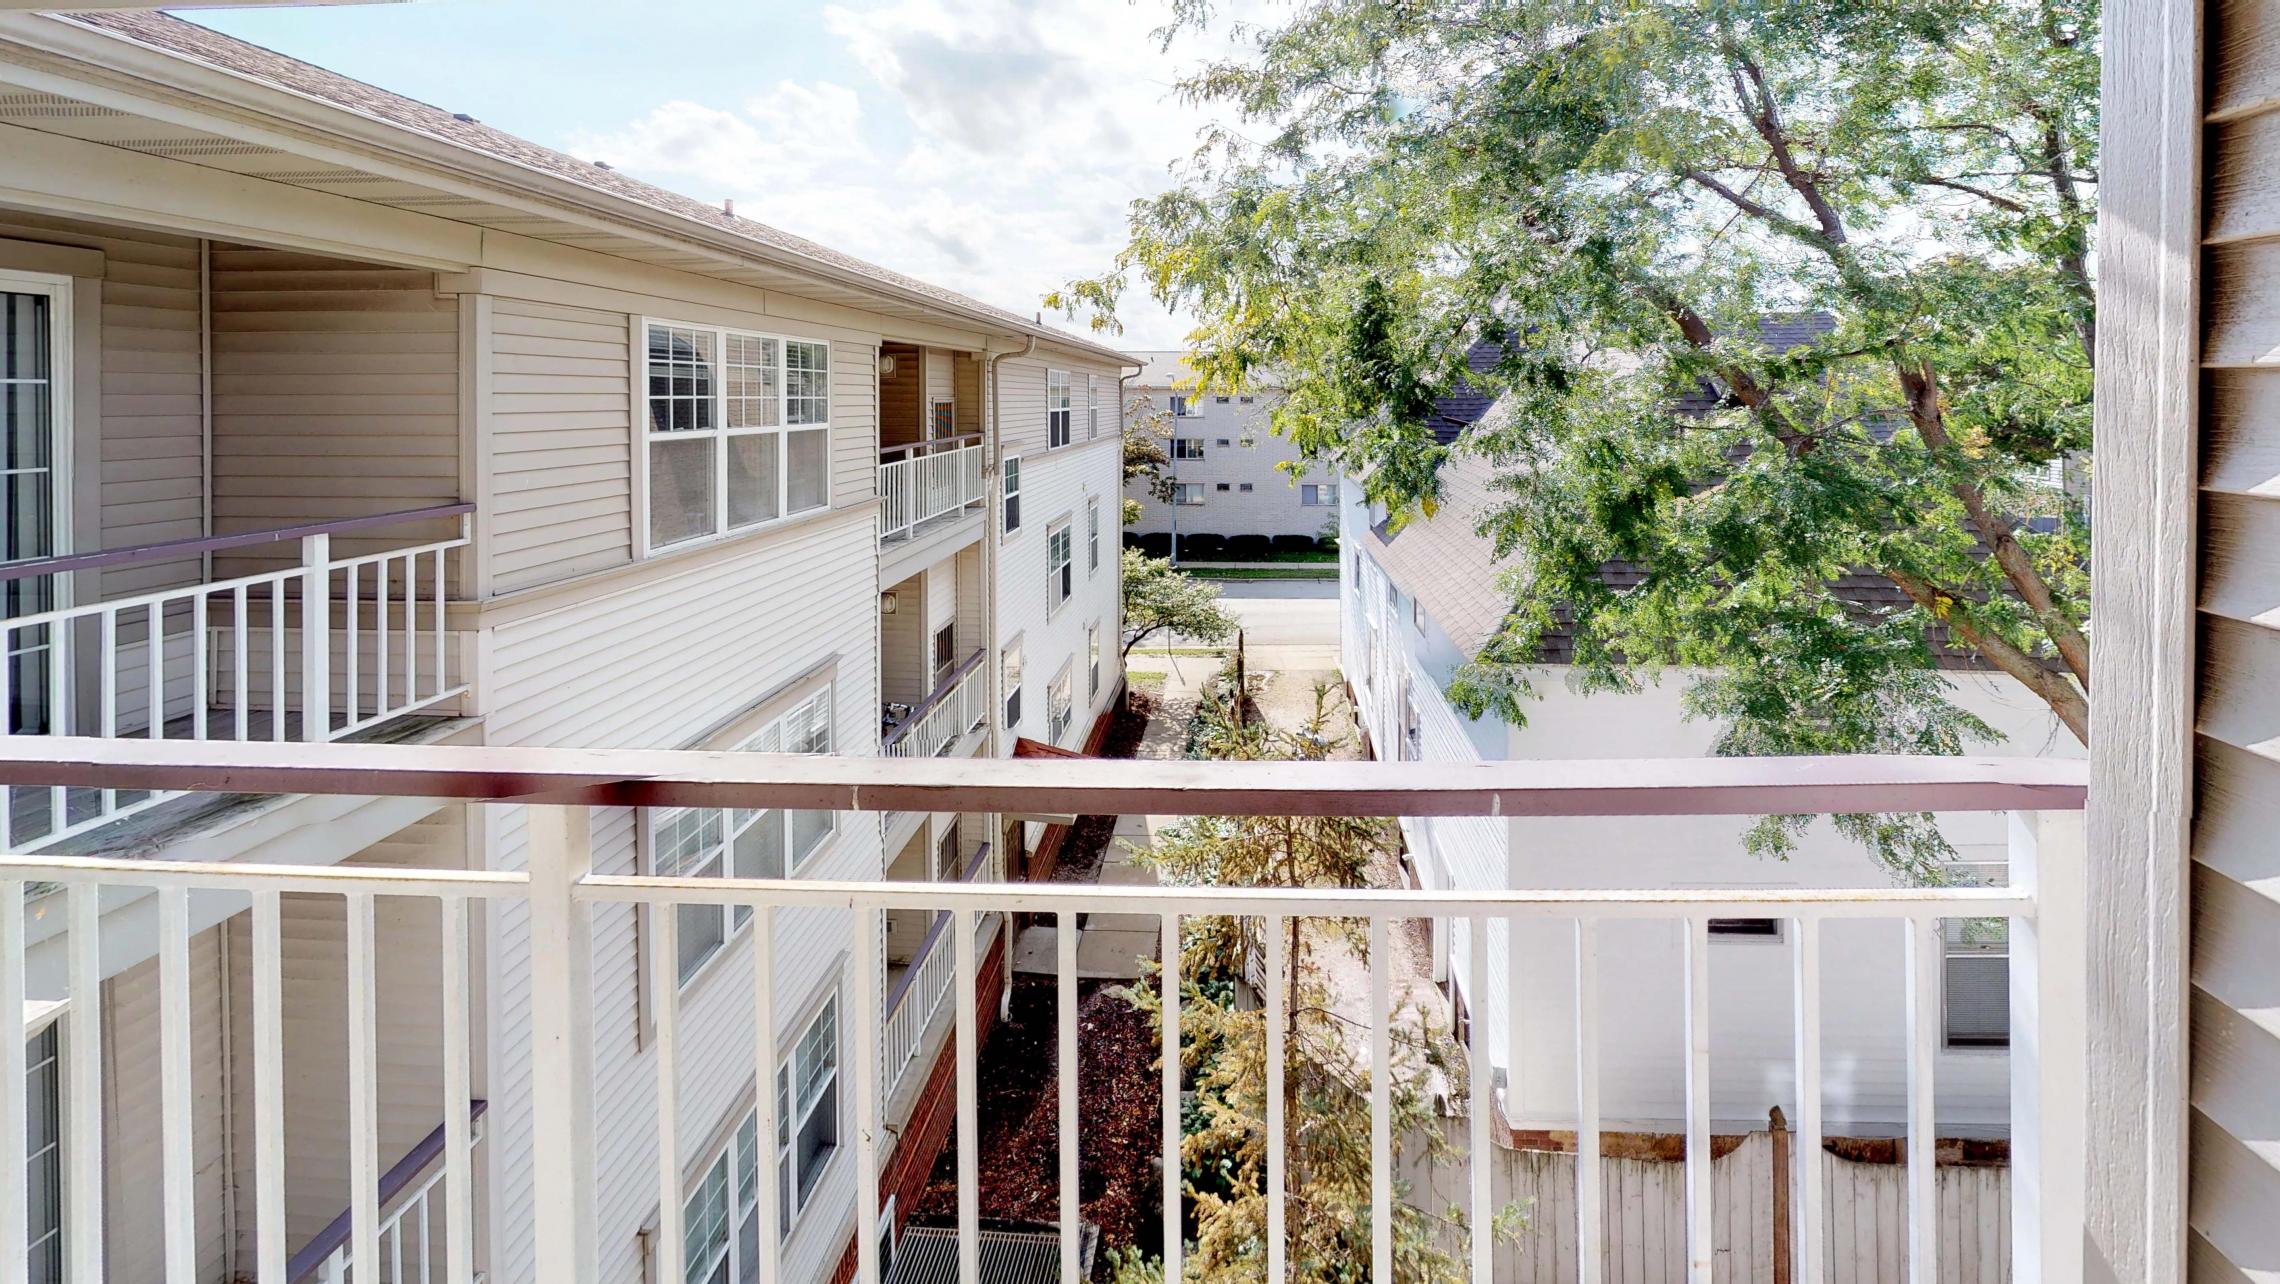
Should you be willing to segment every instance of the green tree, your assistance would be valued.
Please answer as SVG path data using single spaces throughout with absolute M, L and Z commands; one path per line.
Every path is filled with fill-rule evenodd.
M 1168 559 L 1151 558 L 1135 549 L 1124 549 L 1121 564 L 1123 609 L 1121 654 L 1128 656 L 1142 641 L 1160 632 L 1175 633 L 1205 645 L 1220 643 L 1236 631 L 1236 621 L 1219 603 L 1219 588 L 1178 571 Z
M 1502 345 L 1498 367 L 1478 377 L 1504 404 L 1461 444 L 1498 464 L 1499 498 L 1482 527 L 1516 563 L 1511 621 L 1451 689 L 1466 708 L 1523 719 L 1538 642 L 1554 628 L 1573 632 L 1578 679 L 1589 689 L 1629 689 L 1670 665 L 1694 672 L 1689 711 L 1719 720 L 1725 753 L 1956 752 L 1992 731 L 1953 703 L 1935 664 L 1946 646 L 2018 681 L 2079 739 L 2089 734 L 2088 542 L 2082 509 L 2095 338 L 2090 240 L 2097 173 L 2097 6 L 2087 0 L 1301 0 L 1283 21 L 1248 32 L 1244 57 L 1204 65 L 1181 88 L 1225 112 L 1173 189 L 1133 206 L 1130 243 L 1108 274 L 1060 290 L 1053 302 L 1106 326 L 1130 283 L 1197 318 L 1189 361 L 1214 389 L 1272 365 L 1289 387 L 1273 426 L 1310 456 L 1332 459 L 1399 515 L 1432 502 L 1442 455 L 1424 421 L 1479 339 Z M 1947 850 L 1922 816 L 1843 822 L 1896 868 L 1929 872 Z M 1213 21 L 1209 0 L 1174 0 L 1166 40 Z M 1797 344 L 1767 341 L 1767 328 L 1825 318 Z M 1611 560 L 1640 568 L 1638 585 L 1610 588 L 1600 569 Z M 1782 850 L 1795 826 L 1777 822 L 1757 831 L 1761 847 Z
M 1301 1284 L 1329 1284 L 1366 1278 L 1372 1257 L 1370 1069 L 1366 1024 L 1342 1009 L 1324 975 L 1323 956 L 1341 951 L 1367 963 L 1367 939 L 1358 920 L 1288 918 L 1284 971 L 1268 976 L 1261 919 L 1208 915 L 1184 920 L 1181 942 L 1181 1056 L 1194 1099 L 1183 1122 L 1182 1185 L 1196 1234 L 1185 1256 L 1186 1279 L 1208 1281 L 1264 1278 L 1268 1224 L 1266 1013 L 1236 996 L 1256 980 L 1282 988 L 1285 1000 L 1285 1233 L 1289 1277 Z M 1382 817 L 1194 817 L 1161 830 L 1139 858 L 1167 885 L 1347 887 L 1368 886 L 1373 864 L 1391 868 L 1399 848 L 1398 830 Z M 1437 1174 L 1460 1161 L 1444 1140 L 1432 1090 L 1437 1079 L 1461 1081 L 1466 1069 L 1460 1052 L 1428 1014 L 1410 1003 L 1387 1015 L 1394 1054 L 1388 1090 L 1396 1152 L 1423 1145 L 1427 1172 Z M 1339 748 L 1330 688 L 1317 686 L 1312 717 L 1287 734 L 1234 714 L 1235 690 L 1224 682 L 1205 711 L 1204 756 L 1227 760 L 1319 759 Z M 1462 1203 L 1396 1181 L 1393 1213 L 1395 1278 L 1401 1282 L 1464 1279 Z M 1161 1264 L 1131 1256 L 1117 1265 L 1118 1284 L 1160 1278 Z M 1132 994 L 1161 1030 L 1160 986 L 1141 985 Z M 1489 1233 L 1510 1232 L 1518 1217 L 1509 1211 Z

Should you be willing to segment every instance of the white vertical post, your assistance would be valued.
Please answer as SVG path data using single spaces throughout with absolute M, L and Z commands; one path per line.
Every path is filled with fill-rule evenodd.
M 191 1073 L 188 894 L 184 887 L 162 887 L 157 891 L 159 916 L 162 1188 L 165 1277 L 167 1284 L 197 1284 L 193 1109 Z
M 445 1284 L 473 1284 L 473 1238 L 471 1078 L 469 1010 L 469 965 L 470 937 L 468 903 L 465 897 L 451 896 L 439 901 L 442 972 L 443 1115 L 445 1122 Z
M 285 1227 L 284 1110 L 281 975 L 282 928 L 280 892 L 264 889 L 253 892 L 251 982 L 253 1009 L 256 1276 L 260 1284 L 287 1284 L 288 1252 Z
M 651 975 L 656 1003 L 655 1032 L 656 1055 L 657 1137 L 656 1177 L 659 1202 L 657 1249 L 658 1277 L 667 1280 L 683 1279 L 686 1260 L 682 1207 L 679 1099 L 679 952 L 678 937 L 679 907 L 673 903 L 653 902 L 650 908 Z M 773 1167 L 772 1153 L 765 1160 Z
M 1393 1279 L 1391 1108 L 1390 1087 L 1392 1080 L 1390 970 L 1387 920 L 1379 914 L 1369 920 L 1368 941 L 1370 976 L 1370 1051 L 1372 1274 L 1373 1284 L 1389 1284 Z
M 374 965 L 374 897 L 370 892 L 354 891 L 345 895 L 347 949 L 348 1067 L 352 1267 L 368 1280 L 378 1277 L 380 1264 L 379 1185 L 381 1170 L 378 1138 L 379 1114 L 376 1078 L 376 971 Z
M 447 598 L 446 591 L 446 550 L 438 549 L 434 554 L 433 593 L 434 597 L 433 690 L 439 694 L 448 688 L 447 655 L 448 635 L 446 625 Z M 467 520 L 462 517 L 463 528 Z
M 287 615 L 285 601 L 284 580 L 281 576 L 270 580 L 271 670 L 270 678 L 272 722 L 270 740 L 281 743 L 286 737 L 286 714 L 289 706 L 286 653 Z
M 249 739 L 250 691 L 249 682 L 249 652 L 251 643 L 250 602 L 247 585 L 241 582 L 232 592 L 232 652 L 233 668 L 234 738 L 242 743 Z
M 961 908 L 953 911 L 949 929 L 954 935 L 956 1078 L 957 1211 L 959 1239 L 958 1268 L 960 1284 L 979 1284 L 978 1106 L 975 951 L 973 912 Z
M 346 725 L 358 722 L 360 705 L 359 679 L 360 659 L 359 654 L 360 566 L 352 561 L 344 569 L 344 699 L 343 720 Z
M 1285 975 L 1289 965 L 1286 937 L 1288 926 L 1282 915 L 1264 915 L 1262 927 L 1266 947 L 1265 986 L 1266 1067 L 1266 1183 L 1268 1230 L 1268 1284 L 1284 1284 L 1287 1277 L 1286 1173 L 1288 1158 L 1285 1106 L 1287 1049 L 1285 1028 L 1289 1018 Z
M 879 1043 L 882 998 L 880 913 L 875 905 L 856 906 L 851 913 L 855 977 L 854 1057 L 856 1106 L 856 1212 L 857 1280 L 862 1284 L 880 1284 L 877 1226 L 879 1210 L 879 1148 L 880 1108 L 878 1088 L 880 1062 Z
M 1597 923 L 1591 919 L 1577 919 L 1575 926 L 1575 1004 L 1577 1132 L 1577 1278 L 1580 1284 L 1601 1284 L 1605 1251 L 1602 1191 L 1598 1049 Z
M 576 884 L 592 870 L 590 816 L 586 806 L 531 805 L 527 810 L 530 919 L 532 1157 L 536 1278 L 551 1284 L 592 1284 L 597 1266 L 593 1188 L 591 915 L 575 895 Z
M 758 1241 L 757 1284 L 776 1284 L 780 1252 L 778 1170 L 776 1159 L 778 1131 L 777 1062 L 774 949 L 775 906 L 765 903 L 755 906 L 752 935 L 754 958 L 756 1099 L 760 1148 L 757 1189 Z
M 210 705 L 208 595 L 203 589 L 192 598 L 191 641 L 191 700 L 192 738 L 201 742 L 208 738 L 208 713 Z
M 1164 1250 L 1163 1279 L 1168 1282 L 1182 1279 L 1184 1254 L 1183 1229 L 1184 1187 L 1181 1164 L 1181 1094 L 1182 1066 L 1179 914 L 1169 911 L 1163 915 L 1161 931 L 1162 983 L 1161 1059 L 1162 1163 L 1161 1183 Z
M 1796 1278 L 1803 1284 L 1820 1284 L 1827 1276 L 1821 1054 L 1821 969 L 1818 919 L 1802 917 L 1792 920 L 1794 982 L 1796 1095 L 1798 1122 L 1795 1146 L 1796 1217 L 1791 1220 L 1796 1258 Z M 1780 1180 L 1792 1180 L 1791 1174 L 1782 1174 Z
M 1684 1029 L 1687 1056 L 1685 1081 L 1687 1100 L 1685 1162 L 1688 1278 L 1691 1284 L 1713 1284 L 1713 1202 L 1709 1074 L 1710 1042 L 1709 1027 L 1710 987 L 1707 919 L 1690 917 L 1680 923 L 1684 935 L 1686 1014 Z
M 1471 1236 L 1472 1280 L 1477 1284 L 1493 1282 L 1492 1192 L 1494 1156 L 1490 1139 L 1490 1116 L 1493 1109 L 1493 1070 L 1489 1056 L 1484 1001 L 1488 985 L 1488 919 L 1476 916 L 1467 920 L 1469 964 L 1465 998 L 1469 1025 L 1468 1068 L 1471 1089 L 1470 1116 Z
M 1078 1042 L 1077 930 L 1075 912 L 1063 910 L 1057 914 L 1056 935 L 1058 1008 L 1058 1036 L 1056 1044 L 1056 1067 L 1058 1086 L 1060 1253 L 1062 1284 L 1079 1284 L 1080 1208 L 1077 1087 L 1080 1052 Z
M 2012 920 L 2009 931 L 2013 1217 L 2013 1281 L 2017 1284 L 2057 1284 L 2084 1278 L 2086 1058 L 2086 853 L 2083 816 L 2077 812 L 2013 813 L 2009 829 L 2009 880 L 2035 904 L 2033 918 Z
M 324 743 L 331 738 L 330 702 L 329 571 L 330 558 L 329 535 L 320 533 L 304 537 L 302 544 L 302 659 L 303 738 L 310 743 Z
M 102 1047 L 99 887 L 76 883 L 68 889 L 69 940 L 68 979 L 70 1002 L 66 1054 L 70 1088 L 68 1238 L 67 1278 L 77 1280 L 104 1279 L 104 1242 Z
M 28 1201 L 30 1192 L 23 1165 L 29 1152 L 26 1028 L 24 885 L 20 880 L 0 879 L 0 1160 L 6 1161 L 9 1180 L 0 1181 L 0 1272 L 0 1282 L 16 1284 L 28 1277 Z M 85 996 L 73 995 L 74 1003 L 87 1003 Z
M 1944 949 L 1939 919 L 1908 919 L 1901 922 L 1907 978 L 1905 1007 L 1909 1029 L 1908 1048 L 1906 1170 L 1907 1204 L 1907 1274 L 1910 1284 L 1938 1284 L 1937 1232 L 1939 1216 L 1936 1184 L 1937 1154 L 1935 1061 L 1941 1042 L 1941 972 Z
M 152 741 L 164 739 L 165 717 L 164 645 L 164 597 L 152 601 L 147 608 L 146 665 L 146 735 Z

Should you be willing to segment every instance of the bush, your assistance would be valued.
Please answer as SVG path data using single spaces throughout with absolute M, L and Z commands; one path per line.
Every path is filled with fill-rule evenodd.
M 1169 558 L 1171 541 L 1170 535 L 1165 532 L 1150 532 L 1148 533 L 1127 533 L 1125 537 L 1126 547 L 1135 547 L 1145 555 L 1154 558 Z
M 1264 560 L 1272 548 L 1272 541 L 1268 536 L 1261 534 L 1237 534 L 1227 538 L 1227 554 L 1230 560 L 1249 561 Z
M 1272 541 L 1273 549 L 1279 553 L 1310 553 L 1318 550 L 1318 542 L 1313 536 L 1284 534 L 1273 536 Z
M 1226 540 L 1220 535 L 1207 533 L 1181 534 L 1177 543 L 1181 560 L 1220 560 L 1226 553 Z

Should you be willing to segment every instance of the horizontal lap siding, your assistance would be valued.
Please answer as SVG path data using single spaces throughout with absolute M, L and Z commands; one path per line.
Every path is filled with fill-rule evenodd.
M 278 251 L 217 246 L 213 251 L 214 485 L 216 532 L 229 533 L 453 503 L 461 497 L 457 304 L 435 293 L 433 273 Z M 333 542 L 335 556 L 387 550 L 456 535 L 456 522 L 429 522 L 340 537 Z M 240 573 L 297 562 L 296 548 L 266 548 L 217 556 L 221 573 Z
M 634 365 L 627 314 L 499 298 L 492 306 L 490 344 L 491 566 L 494 584 L 502 592 L 621 564 L 632 558 L 635 505 L 632 426 Z
M 836 655 L 835 734 L 844 753 L 874 753 L 877 733 L 876 552 L 870 521 L 844 517 L 760 539 L 743 556 L 678 573 L 664 573 L 562 610 L 498 628 L 494 636 L 495 696 L 488 724 L 492 743 L 659 747 L 682 744 L 783 683 Z M 638 1232 L 656 1216 L 654 1050 L 645 1040 L 635 977 L 641 936 L 632 910 L 603 906 L 594 915 L 596 1139 L 602 1280 L 628 1284 L 640 1276 Z M 499 1181 L 493 1277 L 503 1282 L 531 1279 L 530 1109 L 527 1101 L 529 969 L 527 912 L 513 903 L 494 909 L 497 1064 L 493 1071 L 492 1148 Z M 749 936 L 741 933 L 686 994 L 682 1011 L 682 1156 L 691 1163 L 718 1125 L 749 1106 L 753 1041 Z M 778 1016 L 788 1026 L 823 988 L 844 977 L 849 918 L 843 910 L 784 910 L 778 918 Z M 827 852 L 801 872 L 817 877 L 876 878 L 882 870 L 876 817 L 849 814 Z M 593 821 L 596 869 L 629 873 L 637 867 L 636 816 L 626 809 L 597 809 Z M 822 1212 L 802 1222 L 786 1249 L 791 1278 L 808 1278 L 838 1247 L 839 1228 Z M 521 869 L 526 863 L 524 810 L 501 807 L 493 865 Z M 845 1204 L 852 1153 L 846 1145 L 817 1195 L 819 1210 Z
M 832 462 L 831 496 L 834 507 L 847 507 L 869 501 L 875 493 L 879 435 L 878 345 L 867 340 L 843 337 L 832 341 L 831 419 L 832 427 Z
M 2274 1086 L 2280 1079 L 2280 846 L 2271 838 L 2280 822 L 2280 578 L 2280 179 L 2280 1 L 2230 0 L 2210 8 L 2210 105 L 2222 119 L 2207 132 L 2205 308 L 2201 477 L 2200 652 L 2191 971 L 2190 1271 L 2194 1279 L 2280 1278 L 2280 1112 Z
M 104 1123 L 105 1264 L 110 1279 L 131 1281 L 156 1280 L 165 1276 L 165 1223 L 163 1185 L 160 965 L 152 958 L 104 982 L 103 1074 L 106 1096 Z M 225 1066 L 222 927 L 193 935 L 188 953 L 190 1058 L 193 1156 L 191 1201 L 198 1217 L 193 1240 L 198 1284 L 218 1284 L 234 1276 L 224 1212 L 231 1190 L 226 1137 L 228 1076 Z
M 81 521 L 81 549 L 114 548 L 196 537 L 202 533 L 202 449 L 198 243 L 195 239 L 12 212 L 0 212 L 0 238 L 99 250 L 104 256 L 96 362 L 100 375 L 95 542 L 83 538 L 90 525 Z M 200 570 L 194 561 L 127 566 L 102 572 L 100 596 L 114 598 L 195 581 Z M 90 495 L 84 479 L 77 488 L 82 502 Z

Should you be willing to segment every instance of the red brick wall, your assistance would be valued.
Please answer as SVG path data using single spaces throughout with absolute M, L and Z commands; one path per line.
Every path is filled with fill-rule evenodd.
M 881 1170 L 878 1206 L 883 1209 L 890 1197 L 894 1199 L 898 1230 L 917 1203 L 935 1165 L 954 1134 L 956 1113 L 955 1081 L 957 1044 L 954 1034 L 944 1044 L 914 1104 L 899 1141 Z M 983 1047 L 996 1022 L 1008 964 L 1003 931 L 995 935 L 987 952 L 977 964 L 975 1003 L 977 1048 Z M 857 1270 L 856 1245 L 851 1236 L 833 1276 L 833 1284 L 849 1284 Z M 939 948 L 952 948 L 946 941 Z

